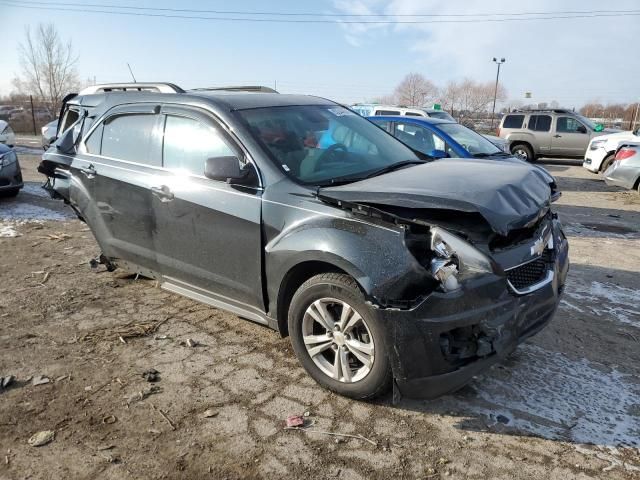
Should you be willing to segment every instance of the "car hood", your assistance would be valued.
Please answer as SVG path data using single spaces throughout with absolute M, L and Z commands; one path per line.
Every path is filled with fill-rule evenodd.
M 626 131 L 617 131 L 614 133 L 610 133 L 594 137 L 594 140 L 605 140 L 610 141 L 608 140 L 619 141 L 640 141 L 640 137 L 634 135 L 633 131 L 628 130 Z
M 472 159 L 444 159 L 378 176 L 368 179 L 340 186 L 319 188 L 318 195 L 320 199 L 368 205 L 384 210 L 384 206 L 419 209 L 434 209 L 478 213 L 483 216 L 494 231 L 504 236 L 511 230 L 525 227 L 536 221 L 548 211 L 551 195 L 550 176 L 541 170 L 522 163 Z

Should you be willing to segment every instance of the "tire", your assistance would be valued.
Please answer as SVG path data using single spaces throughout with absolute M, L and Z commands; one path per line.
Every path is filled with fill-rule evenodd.
M 14 189 L 10 189 L 0 192 L 0 197 L 16 197 L 18 194 L 20 190 L 20 188 L 12 188 Z
M 528 162 L 532 162 L 536 160 L 530 147 L 523 143 L 516 143 L 511 146 L 510 151 L 515 157 Z
M 365 303 L 364 298 L 355 281 L 346 274 L 324 273 L 313 277 L 302 284 L 293 296 L 288 313 L 288 323 L 292 346 L 299 361 L 311 377 L 319 384 L 341 395 L 356 399 L 371 399 L 386 393 L 391 386 L 392 376 L 383 324 Z M 349 314 L 341 321 L 343 312 Z M 345 305 L 350 309 L 345 311 Z M 330 332 L 328 327 L 334 327 Z M 315 355 L 310 351 L 315 349 Z
M 615 158 L 615 153 L 611 153 L 606 156 L 603 160 L 600 167 L 600 172 L 604 173 L 609 167 L 611 165 Z

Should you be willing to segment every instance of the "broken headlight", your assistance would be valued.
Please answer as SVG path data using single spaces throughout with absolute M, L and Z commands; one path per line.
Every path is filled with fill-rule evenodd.
M 477 276 L 493 272 L 492 262 L 488 257 L 464 240 L 439 227 L 431 228 L 431 248 L 433 256 L 430 262 L 430 268 L 432 276 L 439 281 L 444 291 L 448 292 L 460 289 L 460 283 L 465 280 Z

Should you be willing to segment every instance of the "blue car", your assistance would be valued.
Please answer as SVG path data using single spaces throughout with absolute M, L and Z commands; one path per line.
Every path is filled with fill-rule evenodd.
M 400 140 L 414 150 L 434 158 L 456 157 L 461 158 L 486 158 L 503 159 L 512 157 L 511 153 L 506 153 L 485 137 L 462 125 L 453 121 L 427 117 L 391 116 L 375 116 L 367 118 Z

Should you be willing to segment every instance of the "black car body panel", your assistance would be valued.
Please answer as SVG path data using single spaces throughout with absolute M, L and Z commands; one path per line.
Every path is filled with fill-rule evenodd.
M 401 170 L 362 181 L 341 186 L 321 188 L 319 192 L 320 196 L 347 202 L 401 207 L 416 209 L 443 209 L 455 211 L 480 213 L 497 233 L 504 234 L 511 230 L 524 227 L 538 220 L 549 209 L 551 191 L 549 184 L 539 171 L 521 163 L 504 162 L 500 163 L 489 160 L 446 159 L 432 162 L 409 169 Z
M 163 288 L 234 312 L 241 316 L 276 328 L 286 336 L 289 301 L 299 284 L 319 272 L 344 272 L 354 278 L 374 313 L 386 326 L 395 381 L 404 394 L 430 398 L 458 387 L 488 363 L 503 357 L 525 338 L 544 326 L 555 312 L 568 270 L 567 241 L 549 205 L 556 190 L 551 176 L 527 165 L 477 160 L 445 159 L 338 186 L 312 186 L 296 181 L 266 152 L 262 142 L 236 112 L 252 109 L 306 105 L 339 107 L 330 101 L 312 97 L 261 93 L 189 92 L 181 93 L 117 92 L 76 96 L 67 103 L 78 110 L 78 121 L 59 133 L 58 141 L 44 154 L 39 170 L 49 177 L 47 188 L 52 195 L 64 199 L 90 227 L 106 261 L 158 279 Z M 142 150 L 145 160 L 116 158 L 91 151 L 91 136 L 97 131 L 102 138 L 111 119 L 130 112 L 154 116 L 153 132 L 166 128 L 166 117 L 179 114 L 215 128 L 242 163 L 246 180 L 216 181 L 198 174 L 184 174 L 164 168 L 163 161 L 156 162 L 152 133 L 149 147 Z M 429 244 L 439 235 L 450 238 L 462 263 L 484 262 L 484 270 L 463 276 L 456 291 L 444 291 L 429 266 L 435 255 Z M 375 127 L 378 135 L 389 135 Z

